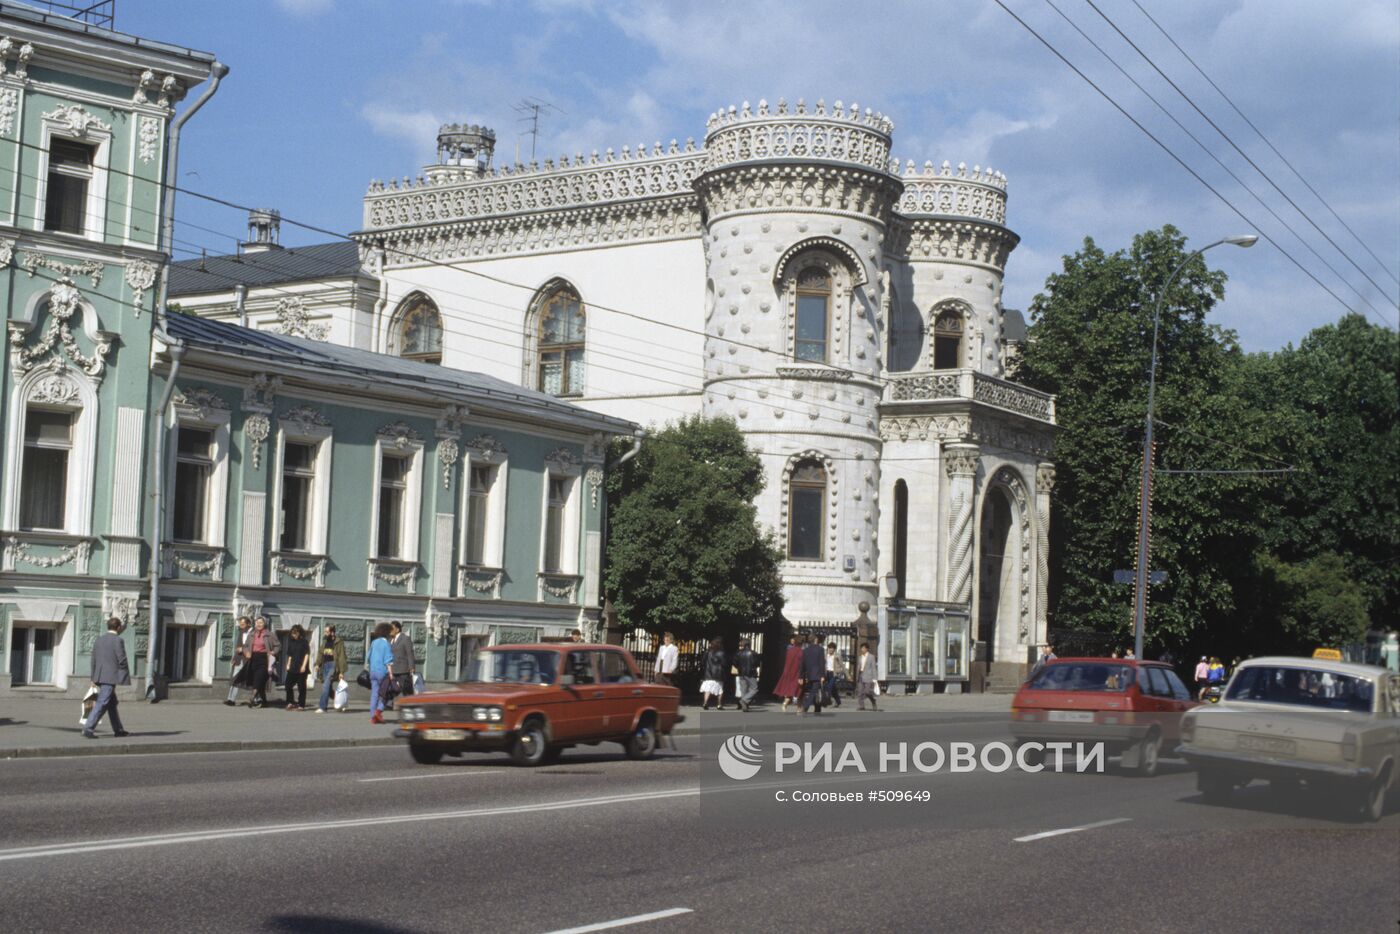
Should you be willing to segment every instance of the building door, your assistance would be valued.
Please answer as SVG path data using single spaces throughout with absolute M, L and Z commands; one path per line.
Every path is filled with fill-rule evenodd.
M 57 629 L 51 626 L 17 625 L 12 628 L 10 664 L 11 686 L 30 685 L 56 685 L 55 662 L 55 651 L 57 643 Z
M 474 666 L 477 653 L 485 644 L 487 637 L 479 635 L 461 635 L 458 650 L 458 665 L 456 673 L 456 681 L 470 680 L 474 673 Z
M 988 489 L 984 499 L 981 524 L 978 587 L 979 598 L 977 624 L 977 639 L 985 644 L 987 660 L 996 660 L 996 637 L 1000 620 L 1007 600 L 1007 576 L 1013 564 L 1005 560 L 1012 524 L 1012 509 L 1007 493 L 1000 485 Z
M 197 680 L 199 675 L 198 668 L 199 650 L 203 642 L 205 627 L 166 624 L 163 651 L 162 670 L 171 683 Z

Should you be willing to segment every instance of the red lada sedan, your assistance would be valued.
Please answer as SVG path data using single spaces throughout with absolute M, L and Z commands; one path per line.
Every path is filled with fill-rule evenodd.
M 458 756 L 466 752 L 506 751 L 517 765 L 533 766 L 553 760 L 565 749 L 578 744 L 620 743 L 630 758 L 649 759 L 661 741 L 683 717 L 678 714 L 680 695 L 678 688 L 643 682 L 629 653 L 613 645 L 567 644 L 507 645 L 481 650 L 473 661 L 471 679 L 448 690 L 403 698 L 397 703 L 400 725 L 395 735 L 407 740 L 412 758 L 422 764 L 436 764 L 446 755 Z
M 1121 766 L 1139 775 L 1148 777 L 1156 773 L 1160 754 L 1174 752 L 1180 741 L 1181 715 L 1199 704 L 1174 671 L 1165 663 L 1135 659 L 1059 658 L 1045 666 L 1014 695 L 1010 729 L 1018 744 L 1060 742 L 1103 743 L 1107 755 L 1122 755 Z

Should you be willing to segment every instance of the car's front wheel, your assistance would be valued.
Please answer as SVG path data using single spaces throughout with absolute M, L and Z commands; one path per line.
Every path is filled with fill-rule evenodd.
M 427 765 L 435 765 L 440 763 L 444 755 L 444 750 L 430 747 L 422 743 L 411 742 L 409 746 L 410 754 L 416 763 Z
M 1197 783 L 1198 789 L 1208 803 L 1217 804 L 1224 804 L 1229 802 L 1234 786 L 1234 782 L 1229 776 L 1211 771 L 1202 770 L 1198 774 Z
M 518 730 L 510 747 L 510 755 L 513 762 L 517 765 L 532 767 L 540 765 L 545 761 L 548 750 L 543 724 L 537 720 L 530 720 Z
M 650 724 L 643 724 L 632 733 L 626 744 L 626 751 L 628 758 L 635 760 L 643 760 L 651 758 L 655 753 L 658 742 L 656 731 Z

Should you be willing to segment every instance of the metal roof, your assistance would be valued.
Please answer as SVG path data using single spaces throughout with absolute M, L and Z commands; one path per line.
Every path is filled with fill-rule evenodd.
M 169 296 L 228 291 L 238 284 L 253 287 L 313 280 L 354 276 L 362 273 L 357 244 L 348 240 L 300 247 L 288 247 L 244 254 L 226 255 L 179 261 L 169 266 Z
M 216 60 L 214 54 L 109 29 L 68 16 L 57 14 L 10 2 L 0 2 L 0 15 L 60 29 L 77 34 L 83 34 L 145 50 L 178 56 L 205 64 L 211 64 Z
M 597 413 L 549 395 L 489 375 L 319 341 L 276 334 L 182 313 L 167 314 L 167 331 L 189 348 L 254 361 L 275 372 L 281 367 L 309 368 L 323 374 L 326 389 L 342 385 L 356 390 L 368 382 L 419 396 L 466 404 L 470 409 L 546 421 L 572 429 L 631 435 L 639 427 L 633 422 Z

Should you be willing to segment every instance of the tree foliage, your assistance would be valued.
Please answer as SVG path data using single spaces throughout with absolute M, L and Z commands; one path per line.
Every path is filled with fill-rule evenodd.
M 624 626 L 673 631 L 681 638 L 700 638 L 759 628 L 781 616 L 782 600 L 776 543 L 759 527 L 754 500 L 765 485 L 762 465 L 732 420 L 694 417 L 679 421 L 647 437 L 636 457 L 611 472 L 608 481 L 608 546 L 604 585 Z M 629 445 L 622 441 L 614 450 L 615 460 Z
M 1052 599 L 1054 626 L 1128 634 L 1131 630 L 1131 588 L 1112 583 L 1112 571 L 1135 567 L 1140 466 L 1147 401 L 1153 310 L 1168 276 L 1187 256 L 1184 238 L 1172 227 L 1137 235 L 1129 249 L 1107 254 L 1090 240 L 1063 264 L 1030 306 L 1034 324 L 1018 379 L 1057 395 L 1057 473 L 1052 521 Z M 1225 275 L 1191 258 L 1162 299 L 1156 400 L 1158 469 L 1251 466 L 1245 453 L 1216 439 L 1248 435 L 1258 416 L 1243 406 L 1238 387 L 1242 355 L 1232 335 L 1207 322 L 1207 313 L 1224 295 Z M 1177 645 L 1192 641 L 1201 628 L 1229 617 L 1236 610 L 1231 575 L 1238 554 L 1252 555 L 1257 537 L 1251 506 L 1259 481 L 1227 476 L 1158 474 L 1153 493 L 1152 568 L 1167 571 L 1169 582 L 1151 592 L 1150 627 L 1160 642 Z
M 1325 552 L 1300 562 L 1289 563 L 1270 555 L 1262 555 L 1257 559 L 1253 606 L 1256 619 L 1262 624 L 1270 620 L 1278 627 L 1270 651 L 1309 654 L 1318 646 L 1338 646 L 1358 641 L 1364 637 L 1369 620 L 1363 589 L 1349 576 L 1343 559 L 1335 553 Z

